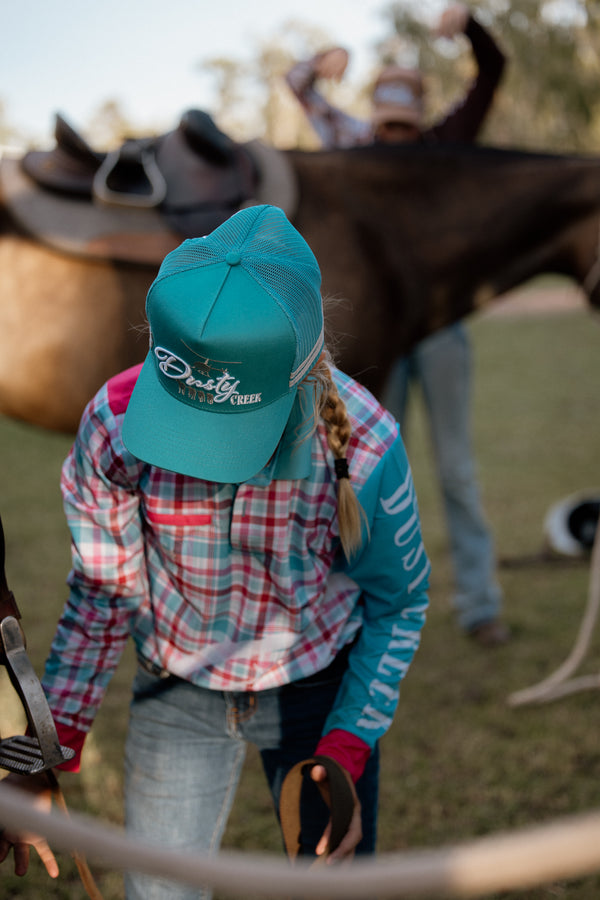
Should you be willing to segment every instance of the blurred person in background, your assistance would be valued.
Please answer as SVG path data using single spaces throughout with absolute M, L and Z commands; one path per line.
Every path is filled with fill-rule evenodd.
M 491 647 L 503 644 L 509 639 L 509 631 L 501 619 L 502 593 L 495 574 L 496 565 L 493 541 L 482 507 L 473 452 L 470 415 L 472 354 L 467 328 L 460 321 L 423 340 L 408 355 L 396 360 L 381 399 L 384 405 L 395 415 L 404 434 L 409 389 L 414 382 L 420 385 L 428 417 L 437 471 L 444 503 L 455 582 L 453 604 L 460 629 L 482 646 Z M 478 71 L 463 98 L 441 120 L 426 126 L 424 122 L 425 85 L 421 71 L 393 65 L 383 66 L 374 83 L 369 120 L 356 119 L 330 104 L 314 86 L 319 79 L 341 80 L 350 58 L 346 49 L 336 46 L 294 65 L 287 75 L 287 82 L 303 108 L 324 149 L 347 148 L 379 142 L 429 145 L 443 142 L 474 143 L 490 107 L 504 69 L 505 57 L 493 39 L 463 4 L 453 4 L 444 11 L 432 35 L 451 39 L 462 33 L 469 39 Z

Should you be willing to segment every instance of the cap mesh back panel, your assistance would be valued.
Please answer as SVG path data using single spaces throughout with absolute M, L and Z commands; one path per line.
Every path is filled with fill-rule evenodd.
M 223 262 L 229 252 L 240 253 L 240 265 L 273 299 L 287 316 L 295 332 L 297 346 L 292 383 L 299 381 L 313 362 L 315 354 L 320 348 L 323 325 L 320 289 L 321 277 L 317 262 L 309 246 L 278 208 L 267 206 L 256 206 L 238 212 L 213 232 L 205 237 L 187 240 L 165 257 L 156 279 L 157 282 L 184 271 Z

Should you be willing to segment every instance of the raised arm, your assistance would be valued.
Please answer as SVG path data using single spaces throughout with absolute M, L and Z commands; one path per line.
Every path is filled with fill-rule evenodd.
M 297 62 L 285 77 L 288 85 L 300 103 L 311 125 L 317 134 L 324 149 L 333 149 L 341 147 L 350 147 L 370 142 L 372 138 L 370 124 L 348 115 L 328 102 L 316 87 L 316 82 L 321 79 L 340 81 L 348 65 L 349 55 L 343 47 L 332 47 L 308 60 Z
M 478 70 L 476 75 L 463 99 L 451 110 L 443 120 L 436 124 L 427 132 L 427 136 L 437 141 L 474 142 L 492 103 L 496 89 L 501 79 L 505 65 L 505 56 L 491 35 L 469 12 L 463 4 L 455 4 L 444 11 L 433 34 L 438 37 L 451 39 L 462 32 L 469 39 Z

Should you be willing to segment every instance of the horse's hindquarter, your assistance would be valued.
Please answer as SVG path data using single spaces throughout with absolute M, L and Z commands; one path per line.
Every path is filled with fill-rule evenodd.
M 5 232 L 0 235 L 0 408 L 3 413 L 52 429 L 74 431 L 85 405 L 107 378 L 143 357 L 148 343 L 138 332 L 143 320 L 144 297 L 153 275 L 144 269 L 128 269 L 61 255 L 16 234 Z

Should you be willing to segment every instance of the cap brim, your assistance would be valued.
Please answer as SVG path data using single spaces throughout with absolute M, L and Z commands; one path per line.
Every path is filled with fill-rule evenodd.
M 205 480 L 226 483 L 237 483 L 249 480 L 267 464 L 275 451 L 285 429 L 296 395 L 295 389 L 266 406 L 226 415 L 192 407 L 180 402 L 165 390 L 157 379 L 153 355 L 149 353 L 138 377 L 124 418 L 122 434 L 124 444 L 130 453 L 147 463 L 177 473 Z

